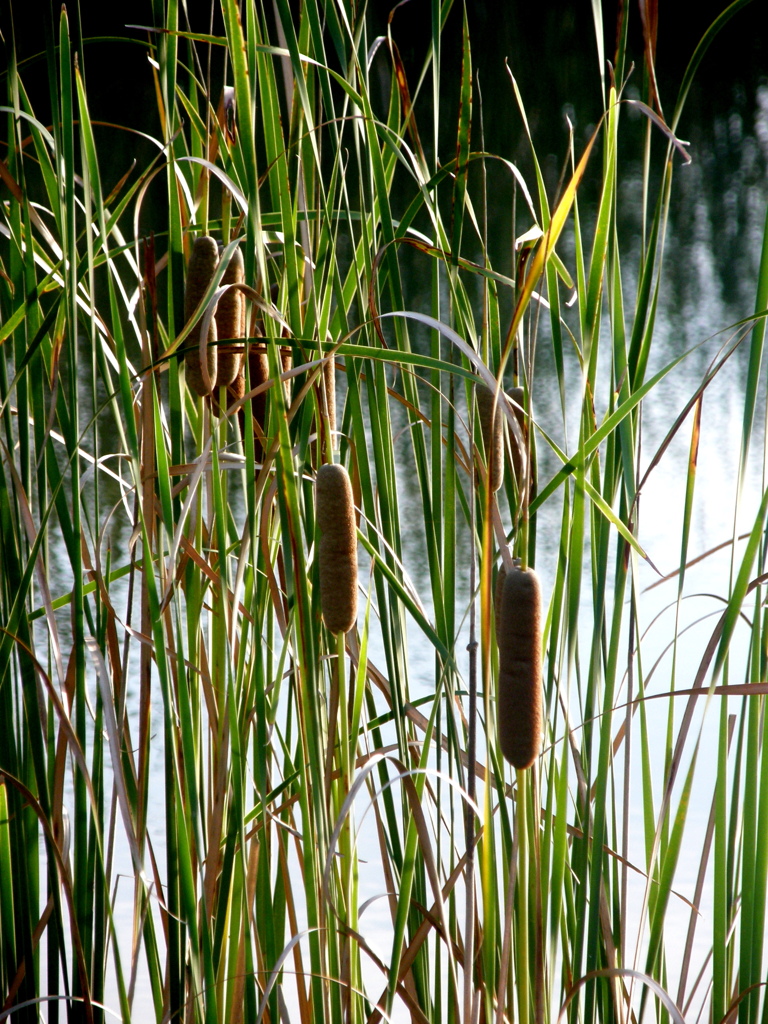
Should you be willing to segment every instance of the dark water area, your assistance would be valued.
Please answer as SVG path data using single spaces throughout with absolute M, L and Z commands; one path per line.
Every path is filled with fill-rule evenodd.
M 555 188 L 568 143 L 566 113 L 575 126 L 577 150 L 594 127 L 603 109 L 595 28 L 589 5 L 560 0 L 536 5 L 517 3 L 468 3 L 467 14 L 473 61 L 481 91 L 485 149 L 527 167 L 529 150 L 510 87 L 509 71 L 517 78 L 538 152 L 547 156 L 548 184 Z M 148 34 L 135 27 L 153 24 L 150 2 L 90 6 L 77 14 L 70 4 L 70 31 L 73 49 L 80 52 L 92 119 L 159 136 L 160 132 L 147 46 Z M 753 1 L 736 13 L 717 36 L 701 64 L 678 128 L 680 137 L 691 141 L 693 151 L 712 142 L 712 124 L 734 112 L 746 125 L 754 116 L 758 86 L 768 73 L 768 52 L 762 4 Z M 660 13 L 655 64 L 661 105 L 670 119 L 686 65 L 709 24 L 728 6 L 723 0 L 709 0 L 686 9 L 684 18 L 671 8 Z M 431 4 L 425 0 L 411 0 L 398 6 L 377 0 L 367 5 L 368 41 L 391 30 L 413 89 L 431 42 Z M 36 110 L 44 111 L 49 105 L 41 4 L 10 0 L 10 15 L 0 16 L 7 48 L 13 34 L 22 73 L 26 64 L 35 70 L 22 76 Z M 461 63 L 462 6 L 455 2 L 446 22 L 442 44 L 442 158 L 447 159 L 455 139 L 455 119 Z M 635 65 L 629 80 L 629 94 L 643 93 L 643 43 L 638 4 L 605 4 L 603 29 L 605 60 L 613 62 L 619 12 L 628 19 L 628 62 Z M 219 12 L 212 18 L 208 3 L 193 3 L 189 6 L 189 27 L 197 32 L 224 34 Z M 217 98 L 224 70 L 221 50 L 211 49 L 212 95 Z M 417 116 L 426 122 L 431 108 L 431 83 L 426 81 L 417 103 Z M 123 149 L 138 159 L 148 144 L 135 136 Z M 208 48 L 199 45 L 197 74 L 208 74 Z M 479 97 L 476 83 L 473 148 L 479 148 Z M 119 146 L 100 159 L 122 166 Z M 54 31 L 58 31 L 59 5 L 51 4 Z M 432 132 L 421 129 L 426 149 Z M 186 64 L 187 52 L 182 42 L 179 55 Z
M 694 345 L 754 310 L 755 285 L 768 193 L 768 55 L 762 3 L 748 3 L 725 25 L 702 60 L 676 131 L 688 143 L 691 163 L 676 162 L 659 320 L 660 339 L 669 355 Z M 551 203 L 559 192 L 568 158 L 570 120 L 577 156 L 594 131 L 603 109 L 598 50 L 590 5 L 562 1 L 537 4 L 468 3 L 466 9 L 475 75 L 472 146 L 516 163 L 534 196 L 535 184 L 530 147 L 510 81 L 510 72 L 517 81 Z M 146 31 L 126 27 L 152 24 L 150 2 L 70 8 L 70 33 L 84 73 L 106 191 L 113 187 L 135 163 L 134 178 L 159 154 L 160 127 Z M 367 5 L 368 43 L 389 31 L 396 43 L 415 97 L 416 118 L 428 161 L 433 161 L 433 109 L 431 76 L 416 88 L 430 43 L 432 3 L 412 0 L 399 6 L 376 0 Z M 642 182 L 647 120 L 629 105 L 621 112 L 618 223 L 629 309 L 642 241 Z M 661 6 L 657 35 L 656 70 L 661 107 L 668 121 L 672 117 L 685 68 L 705 30 L 726 7 L 724 0 L 710 0 L 685 9 Z M 515 238 L 532 225 L 508 170 L 491 159 L 486 162 L 490 262 L 501 273 L 511 274 Z M 45 123 L 50 123 L 50 96 L 41 26 L 43 6 L 12 1 L 10 8 L 20 67 L 33 107 Z M 438 158 L 443 164 L 454 157 L 461 67 L 463 5 L 453 4 L 442 37 Z M 633 100 L 646 97 L 642 26 L 637 3 L 604 4 L 603 39 L 606 61 L 614 61 L 618 17 L 627 18 L 628 55 L 624 96 Z M 203 80 L 209 75 L 214 103 L 224 79 L 223 50 L 199 45 L 195 55 L 181 42 L 181 62 L 196 61 L 195 73 Z M 410 305 L 423 308 L 431 287 L 431 268 L 424 256 L 403 253 Z M 599 142 L 578 196 L 584 236 L 589 240 L 600 187 Z M 140 232 L 155 231 L 161 252 L 165 202 L 164 186 L 158 177 L 141 212 Z M 392 67 L 386 47 L 380 47 L 370 69 L 378 113 L 385 117 Z M 188 4 L 190 29 L 199 32 L 223 33 L 219 13 L 212 19 L 208 3 Z M 651 132 L 651 209 L 667 140 L 656 127 Z M 403 172 L 399 181 L 402 209 L 416 194 L 416 183 Z M 470 172 L 470 188 L 478 210 L 482 209 L 479 162 Z M 571 269 L 573 241 L 567 229 L 558 248 Z M 465 256 L 480 259 L 480 245 L 465 231 Z M 6 14 L 2 26 L 7 46 L 12 36 Z M 52 3 L 52 25 L 58 26 L 59 8 Z
M 768 196 L 768 59 L 763 5 L 754 1 L 736 13 L 718 34 L 702 60 L 677 127 L 678 137 L 689 142 L 690 164 L 677 155 L 652 369 L 697 344 L 702 346 L 670 385 L 678 408 L 691 391 L 720 343 L 706 340 L 752 312 Z M 509 76 L 517 81 L 551 204 L 555 199 L 567 168 L 571 123 L 577 156 L 593 133 L 603 110 L 598 49 L 590 4 L 467 3 L 466 8 L 474 73 L 472 147 L 515 162 L 535 198 L 535 181 L 530 147 Z M 159 155 L 158 145 L 138 132 L 159 140 L 161 133 L 146 31 L 126 27 L 152 24 L 150 2 L 93 6 L 69 17 L 73 49 L 80 51 L 105 187 L 111 189 L 135 163 L 134 178 Z M 432 3 L 413 0 L 399 6 L 376 0 L 367 5 L 367 42 L 390 31 L 405 67 L 427 160 L 433 162 L 433 104 L 431 74 L 416 88 L 431 41 Z M 643 161 L 648 121 L 637 109 L 627 105 L 621 113 L 617 218 L 627 310 L 631 313 L 642 246 Z M 724 0 L 710 0 L 685 9 L 661 6 L 655 62 L 661 110 L 671 120 L 686 67 L 708 26 L 726 7 Z M 507 169 L 498 161 L 486 160 L 488 255 L 495 270 L 512 273 L 515 241 L 533 222 Z M 452 5 L 441 41 L 441 83 L 437 157 L 444 164 L 455 156 L 462 53 L 463 5 Z M 34 107 L 45 124 L 50 122 L 50 95 L 39 6 L 12 1 L 11 8 L 20 67 Z M 605 61 L 614 62 L 618 17 L 627 18 L 626 99 L 643 99 L 647 94 L 639 5 L 603 4 L 603 38 Z M 195 53 L 181 42 L 179 78 L 183 83 L 191 60 L 201 81 L 210 76 L 212 100 L 216 101 L 226 73 L 222 50 L 199 44 Z M 420 254 L 401 250 L 408 307 L 429 311 L 432 276 L 431 262 Z M 588 247 L 601 184 L 599 139 L 578 196 L 583 235 Z M 161 254 L 166 213 L 165 187 L 159 175 L 142 208 L 140 233 L 155 232 Z M 391 82 L 391 62 L 386 46 L 379 47 L 370 69 L 375 112 L 385 118 Z M 219 13 L 212 19 L 208 3 L 188 4 L 190 29 L 223 34 Z M 651 131 L 651 210 L 668 139 L 655 126 Z M 541 317 L 536 370 L 545 378 L 553 366 L 546 315 Z M 418 190 L 415 180 L 399 169 L 393 205 L 404 210 Z M 470 170 L 470 190 L 478 211 L 482 211 L 483 184 L 479 161 Z M 557 250 L 573 272 L 573 230 L 567 226 Z M 465 231 L 464 256 L 481 260 L 480 243 Z M 446 218 L 450 218 L 451 183 L 443 191 Z M 509 316 L 511 297 L 502 295 L 502 316 Z M 480 296 L 480 281 L 467 280 L 467 286 Z M 552 395 L 551 419 L 558 418 L 557 399 Z M 52 24 L 58 26 L 59 10 L 52 4 Z M 430 233 L 426 215 L 415 225 Z M 329 60 L 339 60 L 329 43 Z M 746 361 L 746 348 L 734 361 Z
M 768 51 L 762 5 L 752 2 L 736 13 L 719 32 L 702 59 L 677 125 L 677 138 L 687 141 L 690 164 L 677 155 L 659 313 L 659 342 L 669 358 L 754 311 L 756 281 L 768 196 Z M 538 5 L 474 3 L 466 6 L 475 75 L 472 146 L 515 162 L 535 197 L 535 181 L 531 152 L 509 76 L 516 78 L 551 202 L 555 200 L 567 170 L 570 120 L 577 157 L 595 130 L 604 109 L 595 29 L 589 4 L 551 3 Z M 627 105 L 621 114 L 617 216 L 628 310 L 633 307 L 635 275 L 642 248 L 643 161 L 649 121 L 635 108 Z M 707 28 L 728 5 L 712 1 L 685 9 L 662 8 L 659 18 L 655 66 L 661 110 L 670 123 L 686 68 Z M 532 225 L 510 175 L 498 162 L 487 161 L 488 253 L 495 270 L 511 274 L 514 237 Z M 461 64 L 462 7 L 455 5 L 448 19 L 442 45 L 439 158 L 444 162 L 454 157 Z M 614 63 L 618 12 L 628 19 L 625 99 L 647 99 L 642 30 L 638 4 L 605 5 L 603 34 L 605 59 Z M 413 1 L 396 9 L 389 25 L 412 84 L 417 80 L 431 33 L 430 5 Z M 578 197 L 584 239 L 589 241 L 601 185 L 599 140 Z M 648 208 L 653 210 L 668 140 L 656 126 L 650 131 L 652 167 Z M 431 145 L 431 83 L 426 80 L 415 103 L 425 150 Z M 431 286 L 426 261 L 410 258 L 407 277 L 413 284 L 415 302 Z M 390 6 L 378 2 L 371 7 L 371 36 L 386 31 Z M 568 266 L 573 268 L 571 239 L 567 228 L 559 249 Z M 479 210 L 480 178 L 478 165 L 469 176 Z M 692 363 L 698 373 L 712 353 L 706 348 Z M 469 258 L 480 259 L 480 250 L 465 236 Z M 404 184 L 404 205 L 413 194 L 413 183 Z

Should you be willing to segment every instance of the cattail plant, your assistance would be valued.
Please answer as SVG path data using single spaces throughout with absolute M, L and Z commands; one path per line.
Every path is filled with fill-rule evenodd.
M 251 389 L 255 389 L 266 382 L 269 378 L 269 360 L 266 345 L 262 343 L 249 345 L 248 358 L 248 364 L 250 384 Z M 263 437 L 266 424 L 267 393 L 264 391 L 251 397 L 250 404 L 254 435 L 255 453 L 257 460 L 262 460 L 264 450 Z
M 328 425 L 332 437 L 337 428 L 336 413 L 335 369 L 335 359 L 329 356 L 323 364 L 323 386 L 328 418 Z
M 242 366 L 235 378 L 228 387 L 227 391 L 230 402 L 237 401 L 243 397 L 245 393 L 245 376 Z
M 312 463 L 316 464 L 322 461 L 321 451 L 326 451 L 330 454 L 334 446 L 334 436 L 337 428 L 336 413 L 335 384 L 335 361 L 332 356 L 326 358 L 322 366 L 322 373 L 316 384 L 317 398 L 319 414 L 316 425 L 317 439 L 312 442 L 310 456 Z M 326 440 L 326 430 L 328 435 Z
M 495 493 L 501 486 L 503 475 L 503 414 L 499 406 L 498 397 L 495 392 L 485 385 L 477 385 L 475 391 L 486 459 L 488 487 Z
M 316 514 L 320 533 L 319 558 L 320 591 L 322 614 L 327 628 L 334 633 L 346 633 L 354 626 L 357 616 L 357 545 L 354 506 L 351 483 L 346 469 L 338 464 L 325 464 L 318 470 L 316 485 Z
M 768 235 L 751 219 L 743 243 L 763 239 L 763 259 L 742 243 L 746 270 L 734 304 L 709 304 L 705 334 L 746 316 L 749 279 L 760 263 L 754 320 L 729 329 L 731 347 L 703 337 L 694 317 L 688 343 L 702 342 L 691 360 L 666 349 L 664 294 L 676 293 L 664 240 L 686 223 L 669 202 L 679 162 L 647 68 L 636 90 L 667 141 L 646 139 L 641 179 L 623 162 L 644 145 L 635 120 L 618 101 L 641 34 L 622 4 L 603 118 L 600 90 L 561 96 L 550 81 L 557 109 L 572 98 L 579 121 L 596 126 L 571 138 L 560 132 L 558 195 L 536 216 L 549 149 L 538 149 L 536 119 L 524 117 L 526 63 L 512 92 L 529 131 L 521 170 L 479 144 L 480 103 L 472 78 L 488 47 L 471 47 L 466 19 L 435 17 L 415 42 L 407 18 L 388 25 L 388 42 L 369 63 L 377 10 L 322 2 L 219 4 L 215 37 L 203 6 L 153 3 L 155 27 L 134 85 L 158 108 L 130 112 L 147 148 L 99 103 L 103 125 L 90 122 L 88 91 L 112 78 L 70 29 L 71 5 L 39 4 L 46 44 L 39 59 L 39 25 L 17 53 L 0 3 L 0 1017 L 36 1024 L 40 1010 L 94 1021 L 555 1021 L 563 1007 L 569 1023 L 718 1020 L 767 1024 L 763 311 L 768 303 Z M 727 361 L 739 383 L 741 455 L 725 462 L 707 444 L 717 367 Z M 699 490 L 713 467 L 749 539 L 720 550 L 701 532 Z M 680 570 L 646 597 L 652 571 L 640 540 L 675 546 Z M 701 40 L 679 99 L 665 96 L 675 124 L 705 49 L 739 6 L 731 3 Z M 344 463 L 356 459 L 355 501 L 329 435 L 335 357 Z M 463 398 L 480 419 L 474 464 L 457 423 Z M 662 501 L 646 500 L 642 532 L 633 512 L 646 461 Z M 547 621 L 528 561 L 553 575 L 552 617 Z M 357 536 L 367 551 L 359 644 L 356 642 Z M 611 3 L 592 7 L 599 69 Z M 533 432 L 531 381 L 540 381 L 543 432 Z M 205 66 L 227 79 L 218 115 Z M 531 511 L 538 448 L 547 492 Z M 498 777 L 502 754 L 520 770 L 512 789 Z M 154 884 L 151 847 L 163 849 L 163 892 Z M 168 229 L 144 244 L 135 231 L 161 219 Z M 688 467 L 676 464 L 682 431 L 692 429 Z M 368 896 L 385 891 L 387 921 L 368 910 Z M 208 413 L 239 403 L 235 420 L 212 425 Z M 115 171 L 136 152 L 137 172 L 113 185 Z M 679 415 L 662 396 L 695 390 Z M 641 994 L 676 987 L 655 1012 Z M 488 579 L 495 537 L 507 561 Z M 483 616 L 474 613 L 477 573 L 483 567 Z M 214 281 L 231 282 L 213 319 Z M 363 968 L 372 946 L 383 947 L 378 971 Z M 700 535 L 707 562 L 694 564 L 690 544 Z M 509 84 L 487 98 L 511 107 Z M 496 584 L 496 631 L 485 600 Z M 505 533 L 527 568 L 512 567 Z M 184 305 L 188 338 L 174 347 Z M 683 479 L 673 503 L 664 481 Z
M 507 573 L 506 565 L 502 562 L 499 568 L 497 575 L 494 592 L 494 603 L 495 625 L 497 641 L 500 633 L 501 611 L 504 585 Z
M 280 357 L 282 373 L 288 373 L 293 367 L 293 351 L 290 345 L 280 345 Z M 283 380 L 284 393 L 286 397 L 286 400 L 290 405 L 292 392 L 292 379 Z
M 499 653 L 499 671 L 497 705 L 497 725 L 500 744 L 504 757 L 517 769 L 530 768 L 540 751 L 543 722 L 542 709 L 541 620 L 541 594 L 538 578 L 533 570 L 515 567 L 505 572 L 497 634 Z
M 524 410 L 524 388 L 520 386 L 507 390 L 507 397 L 513 401 L 512 410 L 519 426 L 524 445 L 522 451 L 515 436 L 512 437 L 511 449 L 513 470 L 518 490 L 518 494 L 522 496 L 524 483 L 524 477 L 528 459 L 527 443 L 528 433 L 527 421 Z
M 244 368 L 242 364 L 235 378 L 226 388 L 226 393 L 225 408 L 229 406 L 243 397 L 245 393 L 245 377 Z M 210 395 L 211 401 L 211 408 L 216 416 L 220 416 L 225 409 L 220 406 L 216 392 Z M 244 428 L 244 413 L 242 407 L 238 411 L 241 433 Z
M 231 288 L 219 300 L 215 316 L 218 339 L 235 339 L 244 337 L 244 295 L 239 289 Z M 243 344 L 230 343 L 218 345 L 216 388 L 226 387 L 233 383 L 241 369 L 243 360 Z M 241 249 L 235 249 L 221 281 L 222 285 L 236 284 L 244 282 L 244 263 Z
M 218 263 L 219 256 L 217 242 L 209 236 L 201 236 L 196 239 L 187 269 L 184 309 L 186 322 L 190 320 L 212 279 Z M 196 324 L 188 336 L 185 352 L 187 380 L 197 394 L 203 397 L 209 394 L 216 383 L 217 375 L 217 327 L 215 318 L 211 318 L 207 340 L 207 367 L 208 381 L 206 381 L 200 361 L 200 321 Z

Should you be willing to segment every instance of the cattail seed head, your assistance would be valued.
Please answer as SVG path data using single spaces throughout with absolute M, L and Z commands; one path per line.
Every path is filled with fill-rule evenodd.
M 533 570 L 516 567 L 507 571 L 504 581 L 497 634 L 499 653 L 499 673 L 497 703 L 497 727 L 501 749 L 505 758 L 517 769 L 525 769 L 531 766 L 540 752 L 543 726 L 541 642 L 541 593 L 538 578 Z
M 503 413 L 499 405 L 499 399 L 503 401 L 501 394 L 497 397 L 496 393 L 485 385 L 477 385 L 475 391 L 486 459 L 488 485 L 492 491 L 496 491 L 500 488 L 503 477 Z
M 246 384 L 244 367 L 242 364 L 240 370 L 234 380 L 227 389 L 227 401 L 230 406 L 244 397 Z M 242 437 L 245 427 L 245 409 L 241 406 L 237 412 L 238 419 Z
M 524 410 L 524 388 L 518 386 L 508 390 L 507 395 L 513 402 L 512 409 L 520 429 L 524 444 L 524 450 L 521 451 L 514 433 L 511 439 L 512 465 L 518 488 L 518 494 L 522 495 L 522 489 L 524 481 L 524 470 L 527 460 L 527 449 L 528 427 L 526 416 Z
M 346 469 L 338 464 L 325 464 L 318 470 L 316 484 L 316 515 L 320 532 L 319 557 L 320 597 L 323 618 L 328 629 L 333 633 L 345 633 L 355 626 L 357 615 L 357 540 L 354 504 L 351 483 Z
M 243 309 L 245 302 L 243 293 L 238 289 L 230 289 L 219 300 L 215 316 L 218 338 L 223 339 L 240 338 L 244 336 L 244 324 Z M 239 344 L 219 344 L 218 349 L 218 359 L 216 387 L 228 387 L 236 378 L 242 365 L 243 357 L 243 346 Z M 234 251 L 221 280 L 222 286 L 244 282 L 244 261 L 240 248 Z
M 228 388 L 228 397 L 230 404 L 242 399 L 245 393 L 245 375 L 242 367 Z
M 213 278 L 218 262 L 218 247 L 216 241 L 209 236 L 200 236 L 195 241 L 187 269 L 187 274 L 184 304 L 185 320 L 189 321 Z M 200 360 L 200 332 L 201 320 L 196 324 L 188 336 L 185 348 L 186 376 L 188 381 L 198 395 L 203 396 L 209 394 L 217 379 L 217 350 L 216 343 L 217 335 L 215 318 L 211 318 L 207 339 L 207 359 L 206 366 L 210 383 L 206 383 Z

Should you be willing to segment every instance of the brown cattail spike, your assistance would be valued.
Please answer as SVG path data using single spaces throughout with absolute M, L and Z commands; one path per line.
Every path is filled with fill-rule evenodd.
M 189 321 L 204 295 L 214 275 L 218 262 L 218 249 L 216 241 L 209 236 L 201 236 L 195 241 L 188 265 L 184 304 L 185 320 Z M 206 382 L 200 360 L 200 319 L 188 336 L 185 348 L 186 374 L 188 381 L 198 395 L 203 396 L 208 395 L 215 384 L 217 375 L 216 320 L 211 318 L 207 341 L 207 357 L 206 366 L 210 383 Z
M 241 368 L 238 374 L 228 388 L 228 400 L 230 404 L 242 399 L 245 393 L 245 377 L 244 370 Z
M 320 596 L 323 619 L 331 633 L 346 633 L 355 625 L 357 617 L 357 537 L 353 497 L 351 483 L 346 469 L 338 464 L 325 464 L 317 472 L 316 491 L 316 510 L 318 526 L 320 531 L 319 556 Z
M 219 339 L 233 339 L 243 337 L 243 313 L 244 297 L 242 291 L 233 288 L 226 292 L 219 301 L 216 312 L 217 335 Z M 231 344 L 219 344 L 216 387 L 228 387 L 237 377 L 243 361 L 243 345 Z M 244 282 L 244 263 L 241 249 L 235 249 L 221 281 L 222 286 Z
M 488 485 L 493 492 L 497 491 L 501 486 L 503 475 L 503 413 L 499 404 L 499 400 L 503 401 L 502 393 L 498 395 L 485 385 L 477 385 L 475 389 L 486 460 Z
M 543 724 L 542 701 L 541 626 L 541 594 L 538 578 L 532 569 L 525 570 L 516 567 L 506 572 L 503 589 L 497 639 L 499 650 L 499 674 L 497 704 L 497 725 L 500 744 L 504 757 L 517 769 L 525 769 L 531 766 L 540 753 Z

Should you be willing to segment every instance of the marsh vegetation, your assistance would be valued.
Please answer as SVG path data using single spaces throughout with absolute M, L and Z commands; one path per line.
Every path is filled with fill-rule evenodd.
M 526 114 L 525 83 L 505 71 L 506 100 L 522 143 L 499 149 L 499 125 L 486 126 L 476 48 L 460 5 L 434 0 L 423 48 L 414 58 L 400 14 L 375 37 L 367 11 L 349 0 L 220 0 L 200 24 L 175 3 L 153 2 L 153 24 L 99 44 L 141 49 L 143 77 L 124 82 L 148 103 L 141 131 L 90 117 L 95 89 L 76 11 L 44 9 L 38 55 L 20 60 L 7 29 L 0 221 L 0 1020 L 201 1022 L 485 1022 L 765 1020 L 768 814 L 766 539 L 764 312 L 768 304 L 768 239 L 737 291 L 750 302 L 737 321 L 687 323 L 684 346 L 659 348 L 659 303 L 670 309 L 667 249 L 684 259 L 689 238 L 670 231 L 670 207 L 688 151 L 676 131 L 707 50 L 746 3 L 725 7 L 691 52 L 677 95 L 661 101 L 655 87 L 655 3 L 603 10 L 593 3 L 595 84 L 603 112 L 587 130 L 564 121 L 556 173 Z M 716 551 L 698 549 L 702 451 L 726 374 L 736 383 L 740 436 L 717 439 L 728 473 L 717 496 L 731 531 Z M 649 494 L 676 450 L 678 487 L 658 497 L 668 543 L 663 566 L 645 537 Z M 638 222 L 628 223 L 621 199 L 631 189 Z M 628 39 L 644 42 L 632 77 Z M 205 279 L 195 280 L 195 253 L 205 253 Z M 114 156 L 124 136 L 137 160 Z M 625 164 L 625 134 L 641 157 Z

